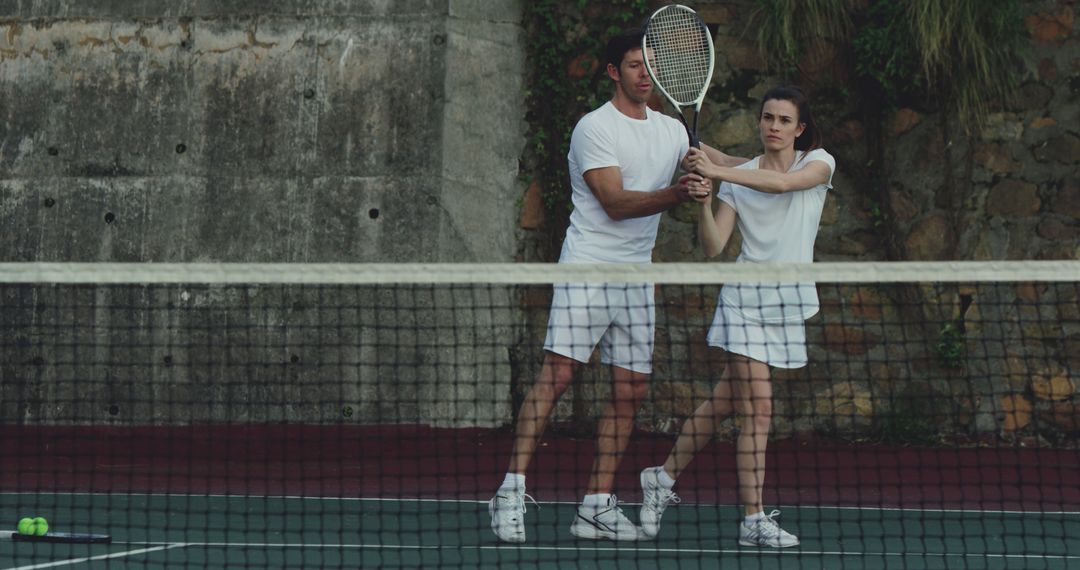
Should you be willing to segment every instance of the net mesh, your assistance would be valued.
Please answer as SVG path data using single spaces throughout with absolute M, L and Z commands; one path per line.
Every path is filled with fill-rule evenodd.
M 662 264 L 643 266 L 459 265 L 169 265 L 7 264 L 0 266 L 0 328 L 1 500 L 12 531 L 19 517 L 46 517 L 54 531 L 109 533 L 111 546 L 0 542 L 0 567 L 14 567 L 93 557 L 148 567 L 474 567 L 488 564 L 711 567 L 731 561 L 742 567 L 1068 568 L 1080 563 L 1080 407 L 1080 266 L 1074 261 L 935 264 Z M 587 355 L 553 412 L 526 472 L 528 493 L 541 504 L 526 503 L 524 546 L 498 542 L 488 504 L 502 482 L 525 415 L 542 415 L 527 397 L 541 383 L 553 300 L 559 288 L 584 289 L 585 283 L 600 291 L 584 305 L 631 327 L 652 325 L 651 373 L 631 408 L 632 433 L 608 477 L 629 521 L 643 522 L 640 471 L 664 464 L 687 433 L 697 453 L 683 457 L 676 487 L 681 502 L 667 507 L 656 538 L 628 545 L 578 540 L 569 532 L 606 437 L 601 430 L 609 405 L 635 391 L 612 386 L 616 375 L 601 361 L 626 353 L 618 335 L 593 345 L 572 335 L 568 346 Z M 766 293 L 809 282 L 819 311 L 799 331 L 781 326 L 786 344 L 754 335 L 760 325 L 728 319 L 726 334 L 771 359 L 805 348 L 807 365 L 786 369 L 784 360 L 742 385 L 733 353 L 712 346 L 723 287 L 738 284 Z M 802 542 L 790 550 L 740 546 L 748 476 L 760 477 L 763 512 L 783 511 L 774 521 Z M 705 404 L 713 407 L 709 423 L 694 423 Z M 646 291 L 642 305 L 625 293 L 636 286 Z M 570 326 L 579 332 L 600 316 Z
M 696 102 L 707 86 L 711 78 L 713 52 L 709 30 L 695 13 L 681 6 L 669 6 L 660 10 L 649 19 L 645 34 L 646 58 L 648 68 L 656 83 L 679 105 L 688 105 Z

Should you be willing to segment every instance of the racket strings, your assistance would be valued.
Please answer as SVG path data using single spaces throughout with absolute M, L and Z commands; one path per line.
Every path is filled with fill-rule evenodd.
M 707 29 L 694 13 L 677 10 L 665 10 L 651 18 L 646 35 L 646 45 L 650 52 L 647 56 L 657 83 L 680 105 L 690 104 L 696 101 L 710 80 L 710 73 L 712 52 Z

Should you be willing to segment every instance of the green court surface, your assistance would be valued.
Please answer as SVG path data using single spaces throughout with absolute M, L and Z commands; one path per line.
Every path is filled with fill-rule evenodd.
M 682 504 L 669 508 L 658 540 L 639 543 L 588 542 L 574 539 L 567 531 L 576 505 L 564 503 L 529 504 L 526 545 L 499 545 L 490 531 L 486 502 L 462 501 L 184 495 L 32 494 L 0 494 L 0 509 L 12 527 L 21 516 L 46 516 L 55 531 L 111 533 L 114 541 L 111 545 L 62 545 L 0 541 L 0 568 L 343 568 L 483 567 L 488 568 L 836 568 L 853 569 L 868 568 L 1063 569 L 1080 567 L 1080 513 L 1025 513 L 998 511 L 783 507 L 782 525 L 802 536 L 803 545 L 786 551 L 737 546 L 736 507 Z M 626 513 L 636 520 L 637 505 L 623 504 Z

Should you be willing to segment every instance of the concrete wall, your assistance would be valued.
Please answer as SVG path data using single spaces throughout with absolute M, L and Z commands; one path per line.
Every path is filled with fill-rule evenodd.
M 243 1 L 0 0 L 0 224 L 5 229 L 0 261 L 249 262 L 392 262 L 513 261 L 517 164 L 524 138 L 522 9 L 519 1 L 431 0 Z M 508 350 L 482 337 L 511 338 L 512 331 L 491 326 L 481 331 L 476 364 L 454 363 L 450 379 L 429 372 L 398 378 L 358 366 L 344 372 L 335 362 L 361 362 L 351 354 L 335 356 L 326 366 L 340 381 L 326 383 L 328 393 L 291 398 L 332 407 L 334 412 L 307 407 L 266 414 L 240 410 L 251 394 L 214 394 L 209 388 L 241 378 L 270 386 L 287 377 L 198 366 L 196 356 L 221 363 L 230 360 L 229 331 L 191 351 L 171 349 L 170 372 L 156 370 L 166 354 L 155 354 L 148 369 L 117 375 L 119 364 L 146 361 L 124 351 L 139 331 L 117 336 L 107 354 L 88 359 L 93 366 L 62 369 L 65 329 L 39 312 L 28 314 L 24 329 L 4 326 L 1 416 L 4 421 L 91 420 L 123 395 L 122 382 L 138 387 L 124 413 L 110 415 L 116 421 L 324 420 L 348 405 L 361 412 L 355 420 L 491 423 L 508 416 L 506 404 L 486 392 L 508 393 Z M 136 299 L 159 298 L 174 311 L 160 321 L 159 309 L 136 300 L 137 316 L 102 309 L 81 314 L 104 331 L 223 318 L 240 331 L 269 320 L 259 307 L 238 306 L 244 295 L 212 290 L 200 298 L 207 308 L 200 316 L 186 315 L 180 289 L 145 291 Z M 359 293 L 370 310 L 335 323 L 337 330 L 358 326 L 356 351 L 378 350 L 388 333 L 373 328 L 394 321 L 393 297 L 373 290 Z M 300 327 L 283 343 L 271 331 L 246 345 L 280 347 L 270 362 L 297 360 L 319 367 L 318 347 L 327 341 Z M 418 296 L 416 327 L 475 326 L 472 314 L 434 314 L 435 297 Z M 150 405 L 175 378 L 177 370 L 187 370 L 192 404 L 204 411 Z M 439 387 L 458 377 L 472 379 L 457 385 L 485 390 L 485 397 L 468 409 L 456 409 L 456 402 L 477 402 L 467 394 L 447 399 Z M 41 290 L 5 290 L 8 307 L 41 307 L 50 296 Z M 316 311 L 311 291 L 278 291 L 288 313 Z M 446 362 L 439 343 L 405 339 L 419 362 Z M 50 400 L 96 403 L 92 410 L 70 414 L 47 406 Z M 93 299 L 104 307 L 127 301 L 132 293 L 110 289 Z M 382 404 L 383 410 L 362 416 L 379 392 L 413 405 Z M 193 344 L 158 330 L 149 337 L 178 346 Z M 325 293 L 319 302 L 342 301 L 344 292 Z M 497 298 L 488 304 L 509 306 L 509 298 Z
M 522 138 L 520 98 L 502 95 L 521 93 L 520 16 L 515 2 L 501 3 L 502 13 L 481 12 L 476 2 L 423 1 L 341 2 L 71 2 L 0 2 L 0 111 L 4 119 L 0 163 L 2 222 L 14 238 L 1 252 L 4 260 L 155 261 L 508 261 L 513 257 L 513 209 L 511 195 Z M 469 224 L 477 212 L 461 213 L 461 204 L 483 207 L 484 224 Z

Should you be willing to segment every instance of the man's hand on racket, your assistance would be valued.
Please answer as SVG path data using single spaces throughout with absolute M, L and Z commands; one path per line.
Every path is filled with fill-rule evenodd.
M 679 189 L 681 201 L 695 201 L 701 203 L 706 203 L 711 199 L 712 187 L 712 181 L 694 173 L 690 173 L 680 177 L 676 186 Z

